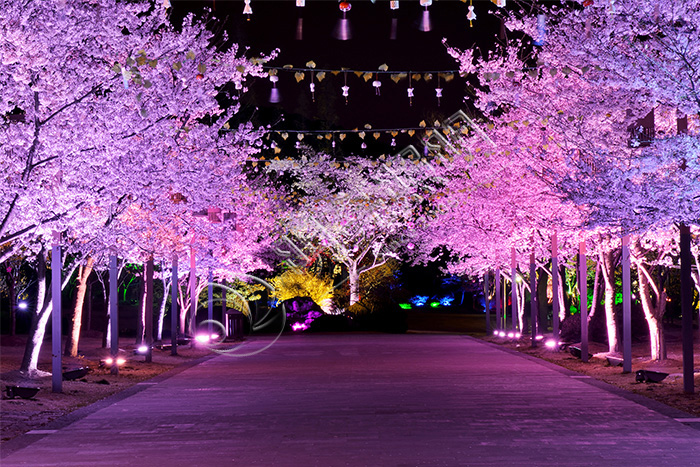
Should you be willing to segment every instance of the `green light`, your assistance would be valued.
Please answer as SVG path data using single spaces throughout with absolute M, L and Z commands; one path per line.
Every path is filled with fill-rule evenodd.
M 436 308 L 440 306 L 440 303 L 438 302 L 431 302 L 430 305 L 431 307 Z
M 410 309 L 412 308 L 411 304 L 406 303 L 403 303 L 399 304 L 400 308 L 405 309 Z

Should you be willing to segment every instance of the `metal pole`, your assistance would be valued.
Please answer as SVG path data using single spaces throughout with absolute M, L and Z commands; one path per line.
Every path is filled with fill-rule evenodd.
M 560 308 L 559 297 L 559 286 L 558 263 L 558 250 L 557 235 L 556 232 L 552 235 L 551 243 L 552 269 L 552 293 L 553 297 L 552 300 L 553 304 L 552 317 L 553 339 L 558 342 L 559 336 L 559 312 Z
M 178 259 L 177 254 L 173 254 L 172 265 L 171 294 L 171 355 L 177 355 L 178 327 Z
M 208 322 L 208 333 L 210 337 L 213 333 L 213 273 L 210 267 L 208 274 L 208 312 L 207 316 Z
M 583 362 L 588 362 L 589 347 L 588 336 L 588 314 L 587 291 L 587 272 L 586 249 L 586 245 L 585 241 L 581 241 L 579 245 L 579 281 L 580 303 L 580 311 L 581 343 L 581 358 Z
M 514 246 L 511 251 L 511 329 L 514 333 L 517 329 L 517 270 L 516 251 Z
M 682 323 L 682 350 L 683 380 L 684 392 L 688 394 L 694 394 L 694 360 L 693 337 L 693 318 L 692 301 L 693 287 L 691 275 L 691 243 L 690 230 L 687 225 L 683 224 L 680 227 L 681 269 L 681 301 Z
M 501 283 L 500 278 L 500 268 L 497 267 L 495 271 L 494 283 L 495 287 L 495 293 L 496 301 L 495 305 L 496 321 L 496 329 L 500 331 L 502 329 L 501 316 L 501 300 L 500 287 Z
M 622 237 L 622 287 L 623 309 L 623 373 L 628 373 L 632 371 L 631 336 L 631 281 L 630 262 L 629 239 L 627 234 Z
M 145 361 L 149 363 L 152 362 L 153 332 L 153 310 L 154 288 L 154 261 L 152 255 L 145 264 L 145 285 L 146 289 L 145 294 L 145 314 L 144 318 L 145 322 L 144 328 L 145 334 L 145 344 L 148 348 L 145 357 Z
M 490 310 L 490 304 L 488 290 L 489 292 L 489 274 L 487 270 L 484 274 L 484 281 L 483 285 L 484 297 L 485 312 L 486 324 L 486 331 L 487 335 L 491 335 Z
M 55 243 L 52 248 L 52 392 L 57 393 L 62 393 L 62 354 L 61 350 L 62 338 L 62 316 L 61 277 L 62 265 L 61 248 L 58 242 L 58 234 L 55 234 L 54 239 Z
M 536 296 L 537 292 L 537 287 L 536 268 L 534 251 L 530 255 L 530 287 L 531 291 L 530 296 L 530 308 L 531 314 L 530 318 L 531 322 L 531 346 L 536 348 L 537 322 L 538 309 Z
M 196 315 L 198 299 L 196 292 L 196 261 L 194 248 L 192 246 L 191 250 L 190 261 L 190 279 L 189 283 L 190 287 L 191 304 L 190 311 L 190 335 L 194 338 L 196 330 Z
M 109 258 L 110 267 L 109 272 L 109 290 L 110 326 L 110 354 L 112 359 L 111 374 L 118 375 L 118 367 L 117 363 L 119 342 L 118 311 L 118 277 L 117 256 L 113 253 Z

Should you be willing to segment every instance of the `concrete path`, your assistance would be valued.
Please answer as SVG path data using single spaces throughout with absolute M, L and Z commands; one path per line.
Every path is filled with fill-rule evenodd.
M 283 337 L 263 353 L 243 358 L 218 356 L 163 380 L 140 385 L 137 390 L 84 411 L 93 412 L 71 423 L 62 422 L 5 446 L 1 466 L 229 466 L 457 466 L 461 465 L 522 466 L 700 466 L 700 431 L 691 420 L 677 421 L 681 413 L 652 410 L 653 402 L 641 405 L 602 384 L 463 336 L 431 335 L 358 335 L 311 335 Z

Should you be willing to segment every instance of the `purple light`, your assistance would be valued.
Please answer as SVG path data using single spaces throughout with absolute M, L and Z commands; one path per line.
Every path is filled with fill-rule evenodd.
M 538 335 L 534 338 L 539 341 L 539 340 L 543 340 L 544 338 L 544 336 L 542 335 Z
M 204 344 L 209 342 L 210 338 L 210 336 L 208 335 L 200 334 L 195 337 L 195 340 L 200 343 Z
M 292 330 L 295 331 L 302 331 L 306 329 L 308 329 L 309 326 L 305 323 L 297 322 L 292 325 Z
M 516 332 L 515 334 L 515 338 L 517 339 L 521 338 L 521 334 L 520 332 Z
M 506 337 L 506 333 L 504 331 L 500 331 L 498 335 L 500 336 L 498 337 Z
M 545 346 L 552 349 L 556 348 L 559 344 L 558 342 L 552 339 L 545 341 Z
M 514 336 L 516 335 L 512 332 L 511 332 L 507 334 L 507 337 L 512 338 L 516 337 Z
M 494 330 L 493 333 L 496 337 L 497 336 L 499 335 L 499 331 L 498 330 Z
M 141 354 L 143 354 L 147 353 L 149 348 L 145 345 L 142 345 L 138 347 L 137 352 Z

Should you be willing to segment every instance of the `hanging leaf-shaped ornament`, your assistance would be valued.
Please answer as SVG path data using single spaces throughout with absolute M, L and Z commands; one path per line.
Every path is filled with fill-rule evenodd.
M 342 133 L 340 135 L 339 133 L 339 138 L 341 141 L 345 139 L 346 138 L 346 134 Z
M 362 131 L 358 133 L 358 136 L 362 139 L 364 139 L 366 135 L 367 134 L 363 131 Z
M 326 72 L 321 71 L 321 72 L 316 73 L 316 79 L 319 83 L 320 82 L 326 77 Z
M 284 132 L 286 133 L 281 133 L 281 138 L 282 136 L 283 140 L 287 140 L 288 136 L 289 136 L 288 133 Z
M 415 130 L 411 129 L 412 130 L 408 130 L 407 134 L 412 137 L 413 136 L 415 135 Z
M 297 82 L 298 83 L 304 79 L 305 75 L 303 72 L 298 71 L 294 73 L 296 74 L 294 75 Z
M 314 61 L 309 61 L 306 63 L 306 67 L 308 68 L 315 69 L 316 67 L 316 65 Z
M 388 66 L 387 64 L 383 64 L 378 67 L 379 72 L 380 71 L 381 71 L 385 72 L 388 71 Z
M 380 132 L 374 132 L 373 135 L 374 138 L 377 139 L 380 137 Z

